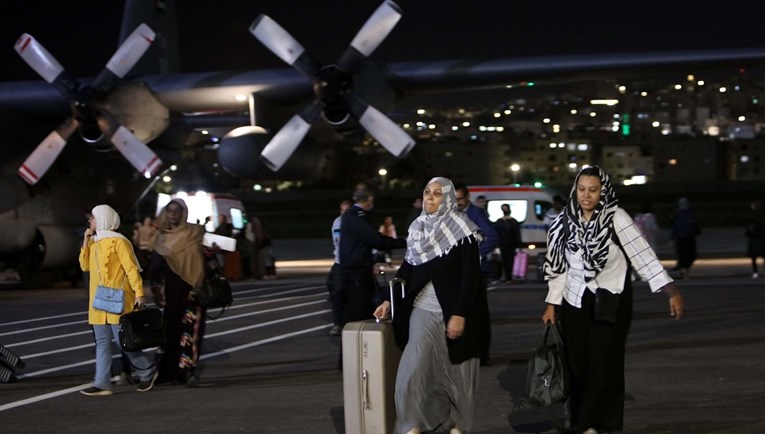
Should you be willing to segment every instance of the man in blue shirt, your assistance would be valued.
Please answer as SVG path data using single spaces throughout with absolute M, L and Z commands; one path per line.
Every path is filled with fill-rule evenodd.
M 491 255 L 499 245 L 499 236 L 493 224 L 489 219 L 485 210 L 474 205 L 470 201 L 470 195 L 467 186 L 461 183 L 455 183 L 456 202 L 459 210 L 466 213 L 471 220 L 479 227 L 484 238 L 479 245 L 479 250 L 481 257 L 481 268 L 485 276 L 491 273 Z
M 492 272 L 492 266 L 495 262 L 491 260 L 491 256 L 499 244 L 499 236 L 492 222 L 489 220 L 487 212 L 482 208 L 477 207 L 470 202 L 470 196 L 469 191 L 466 185 L 462 183 L 455 183 L 455 196 L 457 204 L 459 210 L 466 213 L 471 220 L 480 228 L 483 238 L 479 245 L 479 251 L 481 258 L 481 267 L 485 283 L 487 278 Z M 487 344 L 485 346 L 485 352 L 481 357 L 481 365 L 489 365 L 489 344 L 491 335 L 490 328 L 488 328 Z

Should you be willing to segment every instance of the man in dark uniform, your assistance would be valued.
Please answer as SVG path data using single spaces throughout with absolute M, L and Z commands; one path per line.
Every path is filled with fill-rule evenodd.
M 343 323 L 373 318 L 377 288 L 376 281 L 373 274 L 373 263 L 372 248 L 382 251 L 407 247 L 405 238 L 393 238 L 380 234 L 370 221 L 367 213 L 374 207 L 374 195 L 371 189 L 365 184 L 358 184 L 353 194 L 354 205 L 342 215 L 339 250 L 341 285 L 341 290 L 345 300 Z

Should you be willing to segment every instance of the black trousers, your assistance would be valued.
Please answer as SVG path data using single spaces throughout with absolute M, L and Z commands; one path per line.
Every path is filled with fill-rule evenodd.
M 344 303 L 343 310 L 343 320 L 342 325 L 348 322 L 370 319 L 374 319 L 373 313 L 379 302 L 380 298 L 377 292 L 377 283 L 372 272 L 372 268 L 370 265 L 369 270 L 345 270 L 341 269 L 340 273 L 341 291 Z
M 502 260 L 502 267 L 504 271 L 504 280 L 509 281 L 513 280 L 513 270 L 515 254 L 515 249 L 507 247 L 500 247 L 501 254 Z
M 616 324 L 594 320 L 595 295 L 587 289 L 582 299 L 582 307 L 578 309 L 563 301 L 560 316 L 561 329 L 566 350 L 570 377 L 570 408 L 571 426 L 580 432 L 592 427 L 600 431 L 621 431 L 623 426 L 625 380 L 624 375 L 625 346 L 632 316 L 632 286 L 628 277 L 620 299 Z
M 326 281 L 326 285 L 329 293 L 329 297 L 332 310 L 333 323 L 336 325 L 341 325 L 343 317 L 344 301 L 343 295 L 341 291 L 340 264 L 334 263 L 331 268 Z

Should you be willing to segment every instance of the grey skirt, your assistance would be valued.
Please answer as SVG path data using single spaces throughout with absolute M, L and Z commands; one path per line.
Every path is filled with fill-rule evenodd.
M 446 343 L 445 327 L 442 314 L 428 311 L 415 307 L 412 312 L 410 320 L 409 339 L 403 353 L 396 377 L 395 394 L 396 421 L 395 433 L 404 433 L 418 426 L 422 430 L 448 430 L 455 426 L 464 432 L 471 430 L 474 411 L 474 397 L 477 390 L 479 359 L 474 358 L 457 365 L 451 364 Z

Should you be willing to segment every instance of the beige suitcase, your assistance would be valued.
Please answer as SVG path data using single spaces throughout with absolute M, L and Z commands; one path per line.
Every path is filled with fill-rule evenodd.
M 347 323 L 344 327 L 342 334 L 342 349 L 345 434 L 389 434 L 393 432 L 395 417 L 394 392 L 396 375 L 401 353 L 395 342 L 392 323 L 388 321 L 367 320 Z M 397 278 L 390 282 L 391 292 L 396 283 L 402 283 L 402 294 L 404 293 L 403 282 Z

